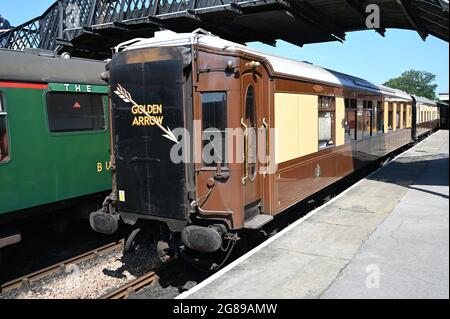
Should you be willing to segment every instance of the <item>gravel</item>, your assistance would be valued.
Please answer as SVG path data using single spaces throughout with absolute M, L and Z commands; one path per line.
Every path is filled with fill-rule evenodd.
M 0 299 L 91 299 L 98 298 L 102 296 L 113 289 L 117 288 L 131 281 L 155 268 L 159 263 L 158 258 L 154 252 L 154 247 L 153 245 L 148 249 L 141 248 L 136 251 L 124 255 L 122 252 L 112 252 L 106 255 L 74 265 L 67 266 L 65 272 L 44 278 L 29 285 L 0 294 Z

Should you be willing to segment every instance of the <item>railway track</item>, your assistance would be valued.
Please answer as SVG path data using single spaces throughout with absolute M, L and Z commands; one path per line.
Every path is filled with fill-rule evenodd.
M 85 261 L 93 259 L 111 252 L 117 250 L 122 249 L 124 244 L 124 240 L 120 240 L 115 242 L 107 244 L 72 258 L 63 261 L 50 266 L 31 273 L 20 277 L 5 283 L 0 286 L 0 294 L 6 292 L 10 291 L 14 289 L 19 289 L 26 285 L 29 285 L 42 279 L 54 274 L 61 273 L 65 272 L 69 265 L 75 265 Z
M 141 289 L 154 283 L 157 281 L 158 277 L 155 272 L 152 271 L 148 273 L 108 293 L 98 299 L 127 299 L 133 293 L 135 293 Z

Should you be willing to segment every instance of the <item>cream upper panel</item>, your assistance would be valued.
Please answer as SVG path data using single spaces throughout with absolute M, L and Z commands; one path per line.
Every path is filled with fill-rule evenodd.
M 275 152 L 275 160 L 277 164 L 284 162 L 303 156 L 314 153 L 318 151 L 318 97 L 315 95 L 310 95 L 283 93 L 275 93 Z
M 335 117 L 336 117 L 335 121 L 336 125 L 335 132 L 336 146 L 339 146 L 345 144 L 345 124 L 344 126 L 345 120 L 345 102 L 344 98 L 336 98 L 336 112 Z

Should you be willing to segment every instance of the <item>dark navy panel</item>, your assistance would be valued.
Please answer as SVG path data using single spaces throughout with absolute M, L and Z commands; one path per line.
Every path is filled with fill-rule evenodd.
M 122 202 L 119 195 L 118 207 L 119 211 L 177 219 L 185 219 L 188 205 L 185 167 L 184 163 L 174 164 L 170 158 L 170 150 L 175 143 L 163 136 L 164 132 L 156 125 L 133 125 L 134 118 L 142 114 L 132 114 L 132 103 L 125 102 L 114 92 L 119 85 L 129 92 L 135 102 L 139 105 L 147 105 L 162 104 L 163 127 L 173 129 L 184 126 L 183 105 L 183 62 L 182 53 L 176 48 L 163 48 L 159 53 L 166 58 L 170 55 L 171 59 L 155 61 L 147 61 L 136 63 L 128 63 L 132 58 L 128 59 L 127 53 L 123 53 L 112 60 L 110 69 L 112 98 L 117 187 L 118 191 L 122 191 Z

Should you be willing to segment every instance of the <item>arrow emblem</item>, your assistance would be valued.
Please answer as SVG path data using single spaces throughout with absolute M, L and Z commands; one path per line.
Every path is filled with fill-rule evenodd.
M 119 84 L 117 84 L 117 89 L 113 92 L 126 103 L 130 103 L 134 105 L 135 106 L 139 107 L 139 106 L 133 99 L 130 93 L 124 88 Z M 162 136 L 178 144 L 179 142 L 169 127 L 165 128 L 160 124 L 156 122 L 155 124 L 162 130 L 164 134 Z M 145 115 L 150 118 L 151 117 L 144 109 L 140 109 L 144 114 Z
M 169 127 L 168 126 L 166 130 L 162 125 L 161 125 L 158 123 L 155 124 L 166 134 L 163 134 L 163 136 L 172 141 L 178 144 L 179 142 Z M 145 113 L 148 117 L 149 115 L 145 112 L 144 110 L 144 115 Z

